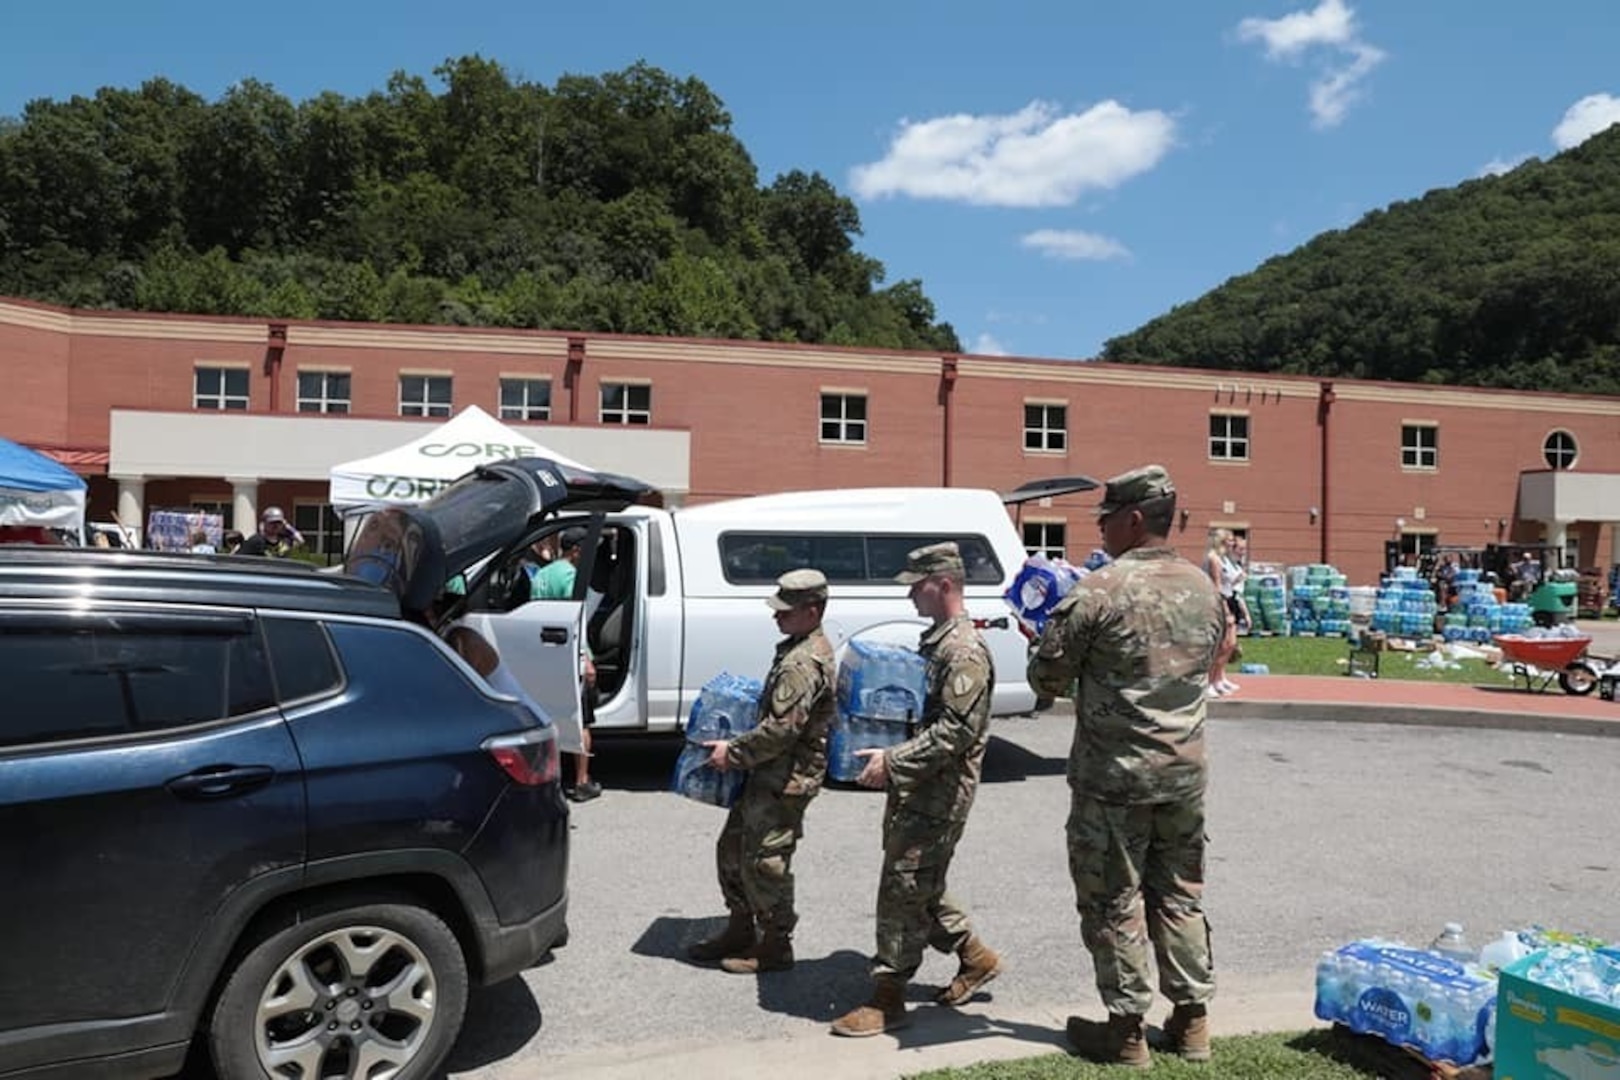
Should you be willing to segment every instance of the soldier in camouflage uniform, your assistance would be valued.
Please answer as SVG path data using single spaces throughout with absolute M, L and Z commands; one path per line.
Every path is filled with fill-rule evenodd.
M 1068 1039 L 1086 1057 L 1142 1067 L 1151 1065 L 1144 1019 L 1152 1000 L 1148 943 L 1156 957 L 1160 988 L 1174 1008 L 1164 1027 L 1166 1048 L 1194 1061 L 1210 1058 L 1206 1010 L 1215 990 L 1208 928 L 1202 905 L 1205 862 L 1204 798 L 1207 776 L 1204 727 L 1209 671 L 1226 627 L 1226 609 L 1204 570 L 1178 556 L 1166 543 L 1177 503 L 1174 486 L 1162 466 L 1148 465 L 1109 480 L 1097 517 L 1112 563 L 1083 578 L 1057 606 L 1031 658 L 1028 678 L 1038 693 L 1065 694 L 1075 686 L 1076 729 L 1067 768 L 1072 800 L 1066 836 L 1083 940 L 1094 961 L 1099 993 L 1109 1015 L 1106 1024 L 1070 1017 Z
M 947 542 L 913 550 L 898 581 L 911 586 L 911 598 L 919 613 L 934 622 L 921 636 L 919 651 L 926 661 L 926 699 L 915 736 L 892 748 L 856 751 L 866 762 L 857 782 L 869 788 L 888 788 L 883 830 L 884 856 L 877 903 L 876 953 L 871 966 L 875 986 L 871 1000 L 833 1022 L 832 1033 L 847 1036 L 872 1036 L 904 1026 L 908 1021 L 904 1006 L 906 984 L 920 966 L 926 945 L 959 957 L 957 974 L 935 999 L 955 1006 L 1002 971 L 1001 958 L 975 935 L 966 911 L 946 890 L 946 874 L 974 799 L 986 746 L 994 676 L 990 653 L 963 608 L 964 565 L 956 544 Z
M 797 921 L 791 860 L 802 832 L 805 810 L 820 789 L 825 770 L 829 729 L 835 713 L 835 667 L 833 650 L 820 626 L 829 593 L 822 572 L 803 568 L 780 576 L 777 593 L 766 600 L 785 639 L 777 645 L 775 660 L 762 688 L 757 726 L 735 739 L 709 741 L 710 764 L 723 771 L 735 768 L 751 770 L 738 800 L 732 808 L 716 845 L 718 877 L 729 914 L 728 926 L 718 935 L 690 947 L 689 957 L 704 962 L 720 961 L 722 969 L 739 975 L 784 970 L 794 965 L 791 935 Z

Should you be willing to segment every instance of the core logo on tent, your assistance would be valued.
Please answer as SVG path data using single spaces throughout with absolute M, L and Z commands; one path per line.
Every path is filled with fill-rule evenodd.
M 458 442 L 454 443 L 425 443 L 419 449 L 419 454 L 430 457 L 482 457 L 494 459 L 507 459 L 523 457 L 538 456 L 538 448 L 531 444 L 514 444 Z
M 367 495 L 375 499 L 398 500 L 413 500 L 430 498 L 454 481 L 428 478 L 417 478 L 398 476 L 375 476 L 367 479 L 365 484 Z

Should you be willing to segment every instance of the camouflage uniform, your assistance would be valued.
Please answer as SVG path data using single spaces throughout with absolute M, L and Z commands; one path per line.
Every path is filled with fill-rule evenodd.
M 751 770 L 738 800 L 731 809 L 716 846 L 718 876 L 725 901 L 731 912 L 752 914 L 761 928 L 790 933 L 796 921 L 791 860 L 803 830 L 803 814 L 820 788 L 826 765 L 828 732 L 835 713 L 835 669 L 833 649 L 820 627 L 805 636 L 780 641 L 762 692 L 757 727 L 731 741 L 726 755 L 731 767 Z
M 916 736 L 885 752 L 890 775 L 884 824 L 884 859 L 877 904 L 877 947 L 872 973 L 909 979 L 920 965 L 925 944 L 950 954 L 973 932 L 967 912 L 946 892 L 946 875 L 974 799 L 987 743 L 994 675 L 989 651 L 967 615 L 959 615 L 925 631 L 918 649 L 927 662 L 926 700 Z
M 1094 961 L 1099 993 L 1110 1014 L 1142 1016 L 1152 1002 L 1147 943 L 1156 954 L 1161 992 L 1177 1007 L 1204 1005 L 1214 996 L 1214 981 L 1208 927 L 1202 908 L 1205 850 L 1204 795 L 1207 777 L 1204 732 L 1208 672 L 1226 627 L 1226 612 L 1217 590 L 1201 569 L 1165 547 L 1138 547 L 1081 580 L 1055 610 L 1030 661 L 1029 680 L 1038 693 L 1061 695 L 1075 688 L 1076 728 L 1067 768 L 1072 800 L 1067 832 L 1070 865 L 1085 944 Z M 1104 500 L 1103 513 L 1152 496 Z M 1118 478 L 1127 493 L 1148 467 Z

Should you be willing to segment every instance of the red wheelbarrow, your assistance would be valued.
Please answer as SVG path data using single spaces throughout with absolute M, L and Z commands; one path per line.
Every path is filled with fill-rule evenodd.
M 1564 692 L 1575 695 L 1591 694 L 1598 685 L 1600 671 L 1606 670 L 1609 664 L 1587 653 L 1592 640 L 1589 636 L 1555 637 L 1527 637 L 1515 634 L 1498 634 L 1492 639 L 1503 652 L 1504 659 L 1510 663 L 1515 682 L 1522 679 L 1526 691 L 1543 692 L 1555 680 Z

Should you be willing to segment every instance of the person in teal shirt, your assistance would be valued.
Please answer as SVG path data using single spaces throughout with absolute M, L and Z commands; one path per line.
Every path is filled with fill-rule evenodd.
M 582 546 L 586 536 L 586 530 L 579 528 L 569 528 L 562 531 L 559 544 L 560 552 L 552 561 L 531 571 L 531 599 L 539 600 L 572 599 L 573 595 L 578 563 L 582 553 Z

